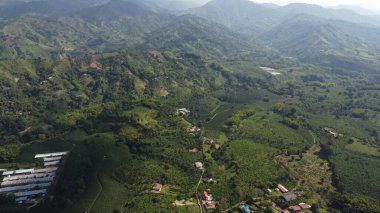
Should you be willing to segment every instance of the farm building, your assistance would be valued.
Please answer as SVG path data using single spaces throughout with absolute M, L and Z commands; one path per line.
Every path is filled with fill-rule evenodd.
M 247 204 L 244 204 L 239 207 L 244 213 L 251 213 L 252 212 Z
M 191 112 L 191 111 L 185 108 L 181 108 L 176 110 L 176 115 L 182 116 L 186 116 L 190 114 Z
M 55 161 L 60 161 L 62 157 L 60 156 L 58 157 L 48 157 L 43 159 L 45 163 L 46 162 Z
M 45 158 L 54 157 L 63 156 L 68 154 L 68 152 L 58 152 L 56 153 L 40 154 L 35 155 L 36 160 L 38 158 Z
M 212 178 L 204 178 L 201 180 L 205 183 L 213 184 L 218 182 Z
M 39 188 L 46 188 L 50 186 L 51 184 L 49 181 L 48 183 L 34 184 L 23 185 L 10 187 L 2 188 L 0 188 L 0 192 L 15 192 L 25 190 L 29 190 Z
M 213 199 L 213 198 L 212 194 L 209 194 L 209 193 L 205 191 L 204 193 L 203 191 L 203 199 L 207 201 L 212 201 Z
M 39 154 L 35 155 L 35 159 L 43 159 L 45 168 L 39 169 L 22 169 L 11 171 L 4 171 L 2 175 L 3 179 L 0 185 L 0 193 L 13 193 L 15 197 L 15 201 L 20 204 L 25 203 L 31 203 L 36 201 L 36 199 L 47 195 L 48 189 L 51 185 L 56 175 L 57 170 L 61 160 L 64 155 L 67 155 L 68 152 L 58 152 L 60 153 Z
M 304 203 L 300 203 L 299 206 L 303 209 L 301 210 L 306 210 L 311 209 L 311 205 L 309 205 Z
M 47 173 L 54 172 L 58 170 L 58 167 L 48 167 L 50 168 L 38 169 L 33 172 L 35 173 Z
M 288 188 L 287 190 L 282 184 L 278 184 L 277 188 L 283 193 L 284 193 L 288 192 Z
M 203 163 L 199 162 L 195 162 L 195 164 L 194 164 L 197 169 L 203 169 Z
M 203 141 L 204 144 L 208 144 L 211 145 L 215 143 L 215 141 L 214 140 L 209 138 L 203 137 L 202 141 Z
M 51 161 L 47 162 L 44 162 L 44 166 L 46 167 L 55 166 L 59 164 L 61 162 L 59 161 Z
M 197 148 L 196 148 L 189 149 L 189 152 L 192 153 L 197 153 L 198 151 L 198 149 Z
M 187 132 L 195 134 L 200 132 L 201 130 L 201 129 L 195 126 L 187 128 Z
M 15 196 L 18 197 L 34 196 L 42 194 L 43 195 L 47 194 L 47 190 L 46 189 L 42 189 L 40 190 L 35 190 L 31 191 L 21 192 L 14 193 Z
M 151 192 L 156 193 L 160 193 L 162 189 L 162 184 L 156 183 L 154 184 L 153 185 Z
M 27 201 L 28 199 L 28 197 L 18 197 L 20 198 L 16 198 L 15 201 L 20 204 Z
M 206 210 L 208 210 L 215 209 L 217 204 L 219 204 L 219 202 L 215 201 L 206 201 L 205 203 L 204 201 L 204 206 Z
M 9 181 L 25 179 L 38 178 L 46 177 L 51 176 L 55 176 L 55 172 L 51 173 L 34 173 L 27 175 L 21 175 L 7 176 L 3 178 L 3 181 Z
M 3 172 L 3 174 L 1 175 L 6 176 L 13 175 L 26 174 L 30 174 L 35 170 L 33 169 L 19 169 L 21 170 L 7 171 Z
M 303 195 L 303 192 L 301 191 L 296 191 L 298 192 L 293 192 L 283 193 L 282 196 L 285 200 L 289 202 L 290 201 L 294 200 Z
M 27 179 L 17 180 L 9 181 L 5 181 L 1 183 L 1 187 L 9 186 L 13 186 L 25 184 L 34 183 L 38 183 L 51 182 L 53 179 L 53 177 L 47 177 L 43 178 L 37 178 Z
M 293 212 L 301 212 L 302 210 L 302 208 L 298 205 L 293 205 L 295 206 L 291 206 L 289 209 Z
M 215 148 L 213 149 L 219 150 L 221 147 L 221 145 L 217 143 L 214 143 L 213 147 Z

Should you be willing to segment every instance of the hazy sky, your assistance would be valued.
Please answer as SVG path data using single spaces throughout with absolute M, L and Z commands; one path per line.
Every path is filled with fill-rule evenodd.
M 375 10 L 376 11 L 380 11 L 380 1 L 378 0 L 253 0 L 254 2 L 267 3 L 272 3 L 284 5 L 289 3 L 300 2 L 312 4 L 316 4 L 326 6 L 348 5 L 357 5 L 367 9 Z
M 380 10 L 380 0 L 250 0 L 259 3 L 274 3 L 276 4 L 283 5 L 291 3 L 300 3 L 300 2 L 304 3 L 315 4 L 325 6 L 349 5 L 357 5 L 367 9 L 379 12 Z M 193 1 L 201 3 L 204 3 L 211 0 L 186 0 L 189 1 Z

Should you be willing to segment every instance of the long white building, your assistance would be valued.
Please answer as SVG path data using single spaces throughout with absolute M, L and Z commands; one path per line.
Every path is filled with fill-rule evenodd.
M 35 155 L 35 158 L 45 158 L 54 157 L 63 156 L 68 154 L 68 152 L 58 152 L 56 153 L 40 154 Z
M 55 177 L 46 177 L 44 178 L 40 178 L 26 179 L 10 181 L 6 181 L 1 183 L 1 187 L 12 186 L 19 185 L 23 185 L 33 183 L 37 183 L 52 182 L 54 178 Z
M 23 169 L 8 171 L 4 169 L 0 169 L 0 174 L 3 176 L 2 181 L 0 185 L 0 193 L 13 193 L 16 197 L 15 201 L 20 204 L 25 203 L 31 203 L 42 196 L 46 196 L 48 192 L 48 189 L 52 184 L 57 172 L 59 164 L 60 164 L 63 157 L 69 153 L 67 152 L 56 152 L 58 153 L 39 154 L 35 155 L 35 159 L 43 159 L 43 161 L 45 168 L 39 169 Z
M 49 181 L 48 183 L 32 184 L 17 186 L 2 188 L 0 188 L 0 192 L 16 192 L 21 191 L 30 190 L 38 188 L 46 188 L 50 186 L 51 184 Z

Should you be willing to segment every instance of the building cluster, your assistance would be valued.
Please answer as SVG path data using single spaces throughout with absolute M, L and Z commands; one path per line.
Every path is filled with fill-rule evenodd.
M 218 201 L 215 201 L 212 194 L 210 194 L 210 190 L 206 191 L 204 191 L 202 195 L 202 200 L 203 198 L 202 202 L 206 210 L 216 209 L 216 205 L 220 204 L 219 203 Z
M 293 200 L 295 200 L 299 197 L 301 197 L 304 193 L 301 191 L 295 191 L 297 192 L 293 192 L 283 193 L 282 196 L 287 202 L 289 202 Z
M 291 192 L 281 184 L 278 184 L 277 189 L 282 192 L 282 196 L 285 200 L 289 202 L 290 201 L 295 200 L 299 197 L 301 197 L 304 193 L 301 191 Z M 292 206 L 291 206 L 281 212 L 286 213 L 294 212 L 296 213 L 311 209 L 311 205 L 305 204 L 307 203 L 300 203 L 300 204 Z
M 291 206 L 287 209 L 282 211 L 284 213 L 289 213 L 293 212 L 296 213 L 304 211 L 309 210 L 311 209 L 311 205 L 309 205 L 305 203 L 301 203 L 297 205 Z
M 8 171 L 3 171 L 2 175 L 3 179 L 0 185 L 0 193 L 10 193 L 14 194 L 16 202 L 20 204 L 25 203 L 31 203 L 36 202 L 38 198 L 42 198 L 48 194 L 48 189 L 52 183 L 56 175 L 58 168 L 63 156 L 67 155 L 67 152 L 59 152 L 61 153 L 38 154 L 34 157 L 37 159 L 42 159 L 44 164 L 44 168 L 38 169 L 23 169 Z
M 221 146 L 214 140 L 209 138 L 203 137 L 202 142 L 203 140 L 203 144 L 206 144 L 211 146 L 215 148 L 216 149 L 220 149 Z
M 187 131 L 190 135 L 195 136 L 200 134 L 201 130 L 199 127 L 193 126 L 192 127 L 188 127 L 187 130 Z

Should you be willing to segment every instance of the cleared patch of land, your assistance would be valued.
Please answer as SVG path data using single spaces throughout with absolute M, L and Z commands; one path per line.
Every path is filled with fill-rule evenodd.
M 346 145 L 345 148 L 346 149 L 350 151 L 359 153 L 369 155 L 380 157 L 380 148 L 378 147 L 370 146 L 356 141 L 351 144 Z
M 259 68 L 275 76 L 277 75 L 281 75 L 281 73 L 279 72 L 277 72 L 277 70 L 272 68 L 266 67 L 261 67 Z
M 335 191 L 333 184 L 333 173 L 327 161 L 319 157 L 319 153 L 321 150 L 321 146 L 315 145 L 310 148 L 308 152 L 301 155 L 293 155 L 287 156 L 281 155 L 276 157 L 276 160 L 281 163 L 298 182 L 296 188 L 300 188 L 309 192 L 313 195 L 312 197 L 320 201 L 322 195 L 331 192 Z

